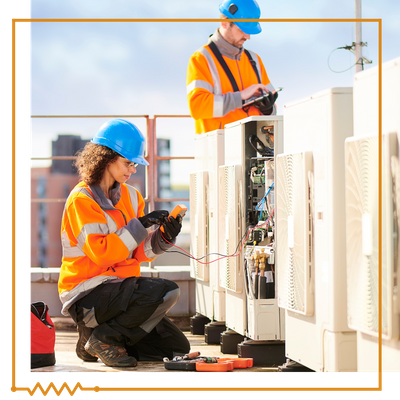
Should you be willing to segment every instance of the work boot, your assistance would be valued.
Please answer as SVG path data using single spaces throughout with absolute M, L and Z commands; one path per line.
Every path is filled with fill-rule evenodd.
M 86 352 L 84 347 L 86 343 L 89 339 L 93 330 L 92 328 L 89 328 L 82 324 L 78 324 L 77 328 L 79 335 L 79 337 L 76 346 L 76 353 L 78 357 L 84 361 L 89 362 L 96 362 L 98 358 L 93 356 Z
M 121 346 L 116 346 L 108 344 L 102 342 L 96 338 L 92 334 L 89 339 L 85 346 L 85 349 L 90 355 L 99 357 L 102 362 L 108 366 L 115 367 L 134 367 L 137 365 L 137 361 L 134 357 L 128 356 L 127 352 L 125 348 Z

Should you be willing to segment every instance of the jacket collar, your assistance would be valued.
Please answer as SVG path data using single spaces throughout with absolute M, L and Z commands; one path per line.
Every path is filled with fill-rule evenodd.
M 234 46 L 229 43 L 223 38 L 219 32 L 219 27 L 215 32 L 209 39 L 208 44 L 212 41 L 216 44 L 218 48 L 222 55 L 232 59 L 239 59 L 239 61 L 244 50 L 244 48 L 238 48 Z
M 89 185 L 89 187 L 92 193 L 94 200 L 99 204 L 101 208 L 105 210 L 109 210 L 114 209 L 115 205 L 120 201 L 121 195 L 121 186 L 119 182 L 115 182 L 111 191 L 111 202 L 113 203 L 114 207 L 112 207 L 101 188 L 99 185 Z

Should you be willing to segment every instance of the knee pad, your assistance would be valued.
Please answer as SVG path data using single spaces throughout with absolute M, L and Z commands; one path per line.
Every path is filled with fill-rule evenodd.
M 179 287 L 176 284 L 176 288 L 172 290 L 168 291 L 164 297 L 164 304 L 167 309 L 167 311 L 175 305 L 179 299 L 180 291 Z

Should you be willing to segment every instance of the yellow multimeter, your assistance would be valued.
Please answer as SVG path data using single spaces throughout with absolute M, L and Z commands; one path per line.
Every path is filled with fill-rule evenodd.
M 187 211 L 187 207 L 185 205 L 181 204 L 176 206 L 175 207 L 171 212 L 167 218 L 170 216 L 177 218 L 178 215 L 181 215 L 182 219 L 184 217 Z M 165 227 L 161 226 L 161 229 L 164 233 L 164 228 Z

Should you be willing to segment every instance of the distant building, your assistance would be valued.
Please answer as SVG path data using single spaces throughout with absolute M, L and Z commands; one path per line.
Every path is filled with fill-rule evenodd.
M 61 265 L 61 255 L 62 253 L 60 240 L 61 234 L 61 219 L 64 206 L 64 200 L 54 202 L 31 202 L 31 267 L 57 267 Z M 77 175 L 69 174 L 60 175 L 51 173 L 51 166 L 44 168 L 31 168 L 31 199 L 66 199 L 74 186 L 78 183 L 79 179 Z
M 69 135 L 58 135 L 57 141 L 52 141 L 52 156 L 75 156 L 78 151 L 83 148 L 88 141 L 81 139 L 81 137 L 77 135 Z M 76 168 L 73 165 L 73 161 L 69 160 L 52 160 L 51 171 L 52 174 L 76 174 L 77 172 Z
M 157 184 L 158 190 L 157 197 L 167 199 L 173 197 L 171 190 L 170 167 L 170 160 L 159 160 L 157 163 Z M 170 157 L 170 140 L 166 139 L 157 139 L 157 152 L 158 156 L 165 157 Z M 158 202 L 157 208 L 169 210 L 171 207 L 171 202 Z

